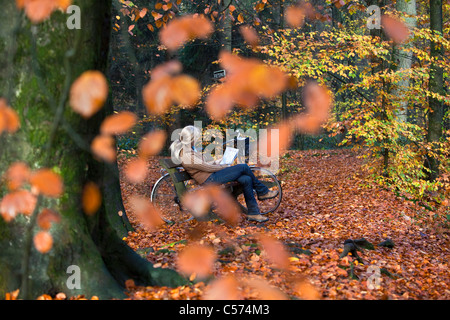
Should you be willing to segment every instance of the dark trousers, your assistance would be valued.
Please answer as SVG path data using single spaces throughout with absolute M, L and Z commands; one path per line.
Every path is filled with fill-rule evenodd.
M 246 203 L 248 211 L 248 215 L 256 215 L 261 214 L 253 191 L 254 189 L 258 195 L 261 196 L 269 192 L 269 189 L 261 182 L 257 179 L 247 164 L 238 164 L 233 166 L 232 166 L 213 173 L 210 176 L 205 182 L 205 184 L 211 183 L 222 184 L 234 181 L 238 181 L 242 185 L 243 189 L 244 196 Z

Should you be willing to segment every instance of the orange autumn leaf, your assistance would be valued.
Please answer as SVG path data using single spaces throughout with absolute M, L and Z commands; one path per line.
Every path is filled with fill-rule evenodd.
M 154 22 L 156 23 L 155 24 L 158 29 L 162 27 L 164 24 L 163 20 L 158 20 Z
M 116 114 L 111 115 L 105 118 L 102 123 L 100 128 L 100 132 L 104 135 L 117 135 L 125 133 L 131 129 L 135 125 L 137 121 L 137 116 L 133 112 L 127 111 L 123 111 Z
M 250 69 L 257 65 L 258 65 L 259 61 L 255 59 L 246 59 L 239 57 L 239 56 L 228 51 L 220 51 L 219 56 L 220 64 L 227 70 L 228 75 L 242 75 Z
M 310 135 L 317 134 L 319 131 L 321 126 L 321 122 L 315 117 L 311 115 L 307 114 L 303 114 L 296 116 L 291 119 L 291 122 L 296 129 L 298 131 L 307 134 L 312 134 Z
M 33 241 L 35 247 L 40 253 L 44 254 L 49 252 L 53 246 L 53 238 L 49 232 L 47 231 L 39 231 L 34 237 Z
M 288 300 L 288 299 L 287 295 L 277 288 L 271 285 L 270 283 L 263 279 L 255 278 L 253 278 L 247 281 L 247 282 L 249 286 L 256 290 L 258 295 L 259 299 L 264 300 Z
M 138 153 L 140 157 L 147 158 L 151 156 L 157 155 L 163 148 L 165 144 L 167 137 L 167 133 L 163 130 L 157 130 L 148 133 L 142 137 L 139 143 L 138 148 Z
M 288 84 L 288 79 L 287 75 L 278 68 L 269 66 L 262 64 L 252 67 L 247 77 L 248 83 L 252 92 L 259 96 L 263 98 L 270 98 L 275 96 L 282 92 L 286 88 Z
M 177 75 L 182 69 L 181 62 L 173 60 L 166 63 L 159 65 L 152 70 L 151 75 L 151 80 L 143 87 L 142 94 L 144 103 L 150 113 L 159 115 L 164 113 L 174 104 L 186 105 L 187 106 L 196 104 L 200 97 L 201 88 L 197 80 L 190 76 L 186 75 Z
M 5 130 L 7 125 L 6 116 L 1 110 L 0 112 L 0 136 Z
M 257 46 L 259 43 L 259 38 L 257 33 L 254 28 L 253 28 L 249 26 L 241 26 L 239 29 L 240 32 L 244 38 L 244 39 L 247 43 L 253 47 Z
M 151 13 L 155 21 L 156 21 L 162 18 L 163 16 L 163 15 L 157 12 L 153 11 Z M 162 3 L 161 6 L 162 8 Z
M 52 13 L 53 12 L 58 9 L 66 10 L 71 3 L 71 1 L 67 0 L 16 0 L 17 7 L 20 9 L 24 9 L 27 16 L 33 23 L 39 23 L 49 18 Z
M 223 220 L 232 225 L 237 224 L 240 220 L 240 208 L 238 204 L 232 196 L 224 191 L 222 187 L 214 185 L 213 185 L 197 189 L 187 193 L 183 196 L 182 201 L 183 206 L 194 216 L 199 219 L 208 215 L 212 207 L 216 210 L 215 211 Z
M 147 83 L 144 87 L 142 91 L 143 101 L 149 113 L 159 115 L 164 114 L 169 108 L 173 104 L 171 89 L 171 78 L 167 77 L 163 77 L 151 81 Z
M 35 208 L 37 201 L 36 197 L 28 190 L 18 190 L 10 193 L 3 197 L 0 203 L 0 213 L 5 221 L 9 222 L 15 218 L 17 214 L 21 213 L 27 215 L 31 215 Z
M 172 8 L 172 4 L 171 2 L 167 3 L 169 4 L 163 5 L 162 9 L 165 11 L 167 11 Z
M 216 259 L 216 255 L 213 249 L 205 245 L 196 244 L 185 247 L 180 253 L 177 260 L 177 265 L 181 273 L 188 275 L 196 274 L 200 278 L 205 278 L 212 274 L 214 268 L 214 264 Z
M 224 85 L 220 85 L 213 88 L 209 94 L 207 98 L 206 105 L 206 109 L 211 119 L 215 120 L 219 120 L 224 118 L 232 109 L 234 104 L 233 97 L 233 93 L 230 88 Z
M 52 210 L 47 208 L 42 210 L 39 214 L 37 218 L 37 223 L 40 228 L 44 230 L 48 230 L 50 229 L 52 224 L 60 222 L 61 218 L 59 214 Z
M 92 141 L 91 145 L 91 149 L 94 154 L 95 155 L 102 160 L 106 161 L 107 162 L 113 162 L 116 160 L 117 152 L 115 146 L 115 142 L 114 138 L 108 135 L 100 135 L 96 137 Z
M 82 198 L 82 203 L 83 211 L 84 211 L 86 215 L 90 216 L 95 214 L 99 209 L 102 203 L 102 196 L 101 191 L 97 184 L 93 182 L 87 182 L 84 187 L 83 189 Z
M 305 86 L 304 93 L 303 103 L 307 109 L 306 113 L 295 116 L 289 120 L 291 125 L 298 131 L 309 134 L 317 134 L 322 126 L 328 119 L 332 106 L 333 100 L 329 90 L 325 86 L 314 83 L 310 83 Z
M 148 173 L 148 164 L 146 160 L 146 159 L 138 157 L 132 160 L 126 165 L 125 170 L 124 169 L 126 179 L 130 182 L 136 184 L 142 183 L 145 179 Z
M 8 188 L 11 190 L 15 190 L 21 187 L 24 183 L 28 182 L 30 175 L 30 170 L 27 164 L 22 162 L 16 162 L 9 167 L 4 176 L 5 179 L 7 183 Z
M 173 60 L 157 65 L 151 72 L 151 81 L 155 81 L 163 77 L 175 75 L 181 72 L 182 70 L 182 63 L 177 60 Z
M 101 109 L 107 99 L 108 93 L 108 84 L 104 75 L 98 71 L 86 71 L 78 78 L 75 81 L 72 85 L 70 92 L 70 104 L 73 110 L 85 118 L 89 118 Z
M 223 220 L 232 225 L 236 225 L 240 220 L 240 208 L 238 204 L 233 197 L 220 186 L 212 186 L 207 188 L 208 193 L 209 192 L 214 208 L 217 212 L 217 213 Z
M 72 1 L 73 0 L 56 0 L 57 3 L 60 9 L 62 9 L 64 11 L 71 5 Z
M 56 173 L 49 169 L 40 169 L 32 173 L 29 180 L 33 190 L 42 195 L 56 198 L 62 195 L 64 187 L 63 182 L 60 175 Z
M 197 218 L 201 218 L 207 215 L 211 209 L 212 199 L 210 194 L 207 188 L 201 188 L 194 191 L 189 192 L 185 193 L 182 199 L 182 204 L 193 216 Z
M 289 261 L 289 255 L 283 244 L 277 240 L 269 236 L 261 234 L 257 237 L 259 241 L 262 245 L 264 250 L 267 255 L 267 258 L 276 266 L 281 269 L 286 270 L 288 269 L 290 264 Z
M 143 8 L 139 13 L 140 18 L 144 18 L 148 11 L 148 10 L 147 8 Z
M 223 67 L 227 72 L 227 76 L 222 84 L 212 89 L 206 101 L 206 109 L 208 113 L 213 120 L 220 120 L 230 111 L 235 104 L 245 108 L 252 108 L 256 106 L 260 99 L 267 99 L 274 98 L 287 88 L 289 83 L 289 77 L 277 67 L 269 66 L 258 60 L 253 58 L 243 58 L 226 51 L 222 51 L 219 56 L 220 62 Z
M 323 122 L 327 120 L 332 106 L 332 98 L 329 90 L 325 86 L 314 83 L 309 83 L 311 84 L 307 84 L 304 93 L 304 105 L 306 106 L 308 113 L 318 119 L 318 121 Z
M 15 133 L 20 127 L 20 122 L 19 117 L 16 111 L 14 110 L 9 106 L 4 98 L 0 98 L 0 136 L 3 131 L 5 131 L 11 133 Z
M 244 17 L 242 13 L 240 13 L 237 18 L 237 19 L 240 23 L 244 23 Z
M 177 50 L 187 42 L 194 39 L 205 39 L 209 37 L 214 30 L 212 23 L 204 15 L 188 15 L 173 20 L 165 26 L 165 28 L 160 31 L 160 42 L 170 50 Z
M 239 288 L 240 284 L 239 283 L 234 276 L 230 275 L 215 280 L 211 282 L 207 290 L 201 299 L 206 300 L 241 300 L 242 296 L 240 293 Z
M 271 158 L 276 157 L 285 153 L 289 148 L 292 143 L 294 131 L 293 125 L 288 121 L 284 121 L 277 125 L 278 126 L 268 128 L 267 131 L 262 133 L 260 138 L 259 147 L 259 154 L 263 157 Z
M 21 289 L 16 289 L 16 290 L 11 292 L 7 292 L 5 295 L 5 300 L 17 300 L 20 290 Z
M 46 294 L 44 294 L 36 298 L 36 300 L 45 300 L 50 301 L 48 300 L 53 300 L 53 299 L 50 295 Z
M 293 5 L 294 6 L 290 6 L 286 9 L 285 16 L 285 20 L 290 27 L 295 28 L 301 27 L 304 23 L 305 16 L 305 12 L 303 8 Z
M 321 295 L 317 288 L 313 285 L 311 283 L 308 279 L 300 279 L 295 283 L 294 288 L 295 292 L 298 294 L 301 299 L 306 300 L 317 300 L 321 299 Z
M 400 44 L 404 42 L 409 38 L 410 32 L 407 26 L 400 20 L 391 16 L 386 15 L 382 15 L 381 20 L 381 24 L 385 32 L 395 43 Z
M 16 111 L 10 108 L 7 108 L 2 111 L 0 111 L 1 112 L 3 113 L 4 117 L 6 120 L 6 125 L 5 130 L 10 133 L 15 133 L 20 127 L 20 122 L 19 117 Z
M 171 90 L 172 98 L 175 103 L 182 105 L 188 105 L 186 106 L 194 105 L 200 98 L 200 93 L 201 89 L 199 84 L 197 80 L 191 76 L 185 75 L 180 75 L 173 78 L 171 85 Z
M 130 204 L 139 220 L 145 227 L 151 230 L 154 230 L 164 224 L 164 222 L 161 218 L 158 210 L 147 198 L 140 196 L 132 196 L 130 199 Z

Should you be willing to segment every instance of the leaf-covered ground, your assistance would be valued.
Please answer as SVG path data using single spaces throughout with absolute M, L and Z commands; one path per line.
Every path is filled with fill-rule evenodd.
M 215 249 L 216 257 L 213 270 L 215 282 L 201 281 L 190 275 L 195 284 L 177 288 L 155 287 L 136 287 L 129 281 L 129 299 L 200 299 L 222 297 L 253 299 L 287 298 L 354 299 L 450 299 L 450 278 L 448 267 L 450 253 L 448 229 L 439 229 L 429 223 L 429 217 L 434 214 L 417 205 L 397 197 L 393 193 L 374 186 L 368 187 L 361 168 L 362 160 L 349 151 L 291 151 L 282 160 L 279 178 L 283 184 L 283 203 L 277 211 L 269 215 L 270 220 L 264 224 L 244 220 L 237 226 L 232 227 L 220 221 L 201 223 L 193 221 L 180 225 L 165 225 L 155 231 L 147 231 L 136 218 L 127 201 L 131 195 L 143 195 L 149 198 L 152 186 L 161 175 L 157 157 L 150 161 L 149 175 L 144 183 L 135 186 L 122 179 L 122 188 L 125 207 L 128 215 L 135 228 L 125 240 L 134 249 L 158 267 L 178 269 L 177 259 L 180 253 L 193 243 L 203 243 Z M 289 269 L 281 270 L 274 263 L 274 252 L 266 251 L 258 240 L 261 234 L 267 235 L 281 243 L 289 254 Z M 372 244 L 374 248 L 357 250 L 360 262 L 351 254 L 340 259 L 346 240 L 358 240 L 363 238 Z M 387 239 L 393 240 L 394 247 L 390 248 L 378 245 Z M 123 166 L 128 160 L 122 156 L 118 165 Z M 374 273 L 377 269 L 381 272 L 379 277 Z

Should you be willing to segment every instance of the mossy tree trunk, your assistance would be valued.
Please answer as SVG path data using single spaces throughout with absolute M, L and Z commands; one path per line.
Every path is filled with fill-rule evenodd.
M 34 220 L 21 215 L 8 224 L 0 217 L 0 298 L 7 292 L 21 288 L 21 298 L 34 298 L 44 293 L 64 292 L 69 296 L 82 294 L 88 297 L 96 295 L 103 299 L 124 297 L 124 281 L 132 278 L 137 284 L 174 286 L 184 284 L 185 280 L 172 270 L 154 268 L 124 243 L 121 238 L 132 228 L 126 217 L 122 201 L 117 164 L 107 165 L 96 160 L 89 151 L 90 140 L 98 133 L 99 123 L 113 110 L 109 100 L 102 111 L 87 122 L 73 112 L 67 102 L 69 85 L 85 70 L 99 70 L 107 74 L 110 30 L 111 1 L 80 0 L 73 2 L 81 8 L 81 30 L 69 30 L 66 24 L 69 15 L 56 11 L 49 20 L 37 25 L 32 25 L 22 12 L 18 11 L 14 1 L 4 1 L 0 15 L 3 22 L 0 32 L 0 65 L 4 66 L 0 75 L 0 93 L 20 115 L 21 129 L 14 135 L 0 136 L 0 175 L 15 161 L 24 161 L 33 169 L 50 167 L 59 172 L 64 180 L 64 195 L 57 200 L 43 199 L 40 206 L 53 209 L 61 214 L 61 222 L 53 225 L 50 231 L 55 241 L 49 254 L 40 254 L 31 246 L 29 257 L 24 256 L 27 251 L 27 232 Z M 94 181 L 102 188 L 103 204 L 96 215 L 87 218 L 81 207 L 81 196 L 83 185 L 88 181 Z M 67 287 L 67 280 L 73 274 L 67 272 L 70 265 L 79 266 L 81 289 Z M 0 185 L 0 199 L 8 192 L 4 185 Z M 24 261 L 28 261 L 28 278 L 24 277 Z M 31 230 L 34 234 L 39 229 L 32 224 Z M 121 217 L 119 211 L 124 213 Z

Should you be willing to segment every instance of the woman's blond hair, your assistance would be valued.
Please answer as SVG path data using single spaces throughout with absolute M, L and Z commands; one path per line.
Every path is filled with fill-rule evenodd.
M 190 125 L 183 128 L 179 134 L 178 138 L 172 143 L 170 147 L 171 155 L 172 159 L 177 160 L 175 161 L 181 162 L 180 157 L 180 152 L 185 148 L 190 149 L 193 145 L 195 141 L 200 141 L 202 133 L 200 128 Z

